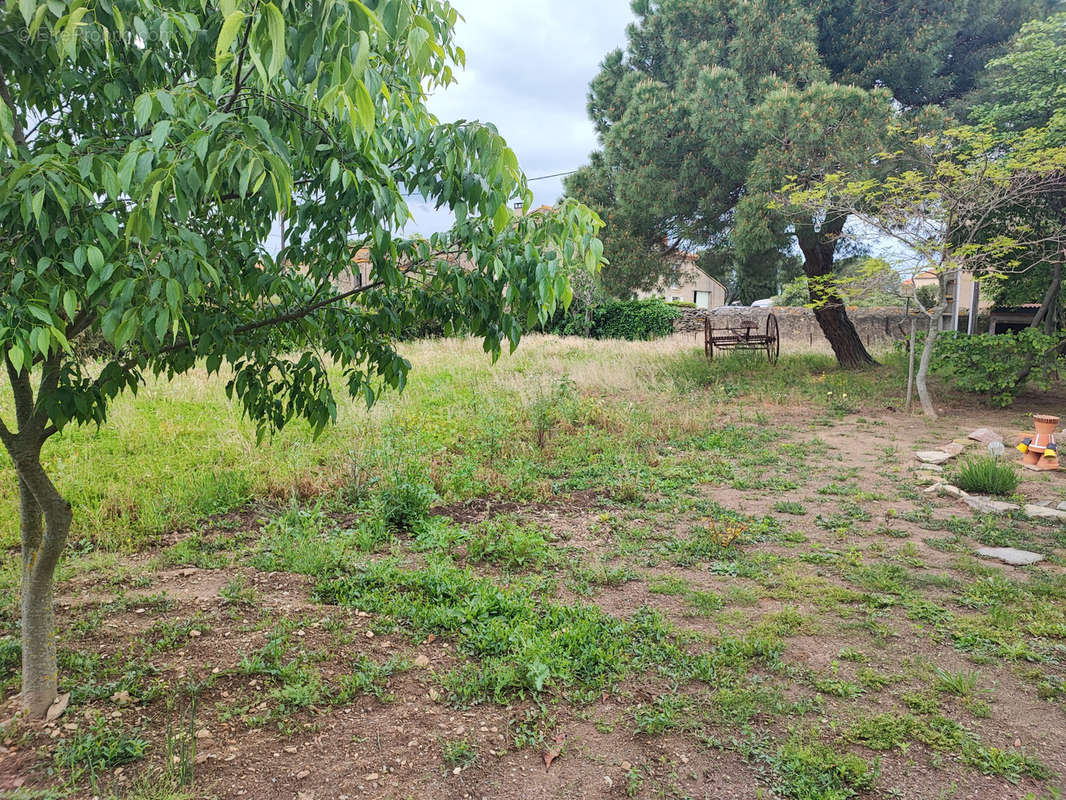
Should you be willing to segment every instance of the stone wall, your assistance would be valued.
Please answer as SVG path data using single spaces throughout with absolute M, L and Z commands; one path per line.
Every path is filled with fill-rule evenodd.
M 806 308 L 780 307 L 771 309 L 727 306 L 709 310 L 697 309 L 681 309 L 682 315 L 675 323 L 677 333 L 690 335 L 702 342 L 705 318 L 710 317 L 715 327 L 728 327 L 746 320 L 753 320 L 759 333 L 765 330 L 767 313 L 775 313 L 779 325 L 782 353 L 793 351 L 832 352 L 812 310 Z M 904 338 L 909 329 L 904 311 L 893 308 L 848 308 L 848 315 L 866 346 L 872 352 L 883 352 L 891 348 L 895 341 Z

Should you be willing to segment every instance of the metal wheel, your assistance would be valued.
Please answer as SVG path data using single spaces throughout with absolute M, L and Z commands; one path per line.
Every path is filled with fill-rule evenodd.
M 769 313 L 767 319 L 766 326 L 767 350 L 768 360 L 770 364 L 776 364 L 778 360 L 780 351 L 780 341 L 778 321 L 773 313 Z
M 713 360 L 714 356 L 713 336 L 710 318 L 705 318 L 704 321 L 705 347 L 705 355 L 708 360 Z

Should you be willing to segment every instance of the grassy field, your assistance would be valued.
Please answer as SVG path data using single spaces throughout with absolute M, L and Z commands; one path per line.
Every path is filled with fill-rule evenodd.
M 838 800 L 849 798 L 1059 797 L 1065 769 L 1066 528 L 1016 517 L 975 516 L 960 502 L 922 492 L 911 451 L 946 442 L 984 424 L 1008 434 L 1028 427 L 1025 411 L 1054 410 L 1056 395 L 1025 398 L 1016 411 L 992 411 L 945 393 L 948 414 L 935 424 L 902 413 L 903 368 L 897 361 L 860 373 L 841 373 L 826 356 L 785 356 L 775 369 L 754 357 L 706 361 L 687 339 L 627 344 L 535 337 L 493 367 L 474 342 L 412 343 L 410 388 L 371 410 L 345 404 L 338 424 L 314 441 L 297 425 L 260 445 L 216 382 L 196 374 L 121 400 L 105 428 L 71 430 L 48 445 L 49 468 L 76 511 L 74 538 L 60 588 L 62 680 L 72 706 L 50 730 L 8 726 L 0 756 L 0 791 L 19 798 L 340 797 L 752 797 Z M 4 546 L 0 677 L 9 696 L 17 684 L 14 474 L 5 464 L 0 474 Z M 1038 567 L 1016 570 L 974 557 L 985 544 L 1034 548 L 1048 557 Z M 1066 500 L 1066 480 L 1025 472 L 1016 493 L 1030 501 Z

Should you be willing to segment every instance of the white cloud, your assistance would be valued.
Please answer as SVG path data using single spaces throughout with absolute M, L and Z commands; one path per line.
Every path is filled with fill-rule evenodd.
M 473 119 L 494 123 L 517 154 L 523 170 L 530 178 L 573 170 L 583 165 L 596 146 L 595 134 L 586 112 L 587 87 L 608 51 L 625 44 L 625 26 L 633 19 L 628 0 L 456 0 L 456 6 L 465 19 L 458 27 L 457 39 L 467 56 L 467 69 L 458 75 L 459 83 L 430 98 L 429 108 L 443 121 Z M 413 199 L 414 229 L 426 233 L 448 228 L 449 216 Z M 536 204 L 553 204 L 563 192 L 562 178 L 533 182 Z

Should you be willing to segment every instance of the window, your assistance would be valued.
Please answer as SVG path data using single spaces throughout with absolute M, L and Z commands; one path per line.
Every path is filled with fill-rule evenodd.
M 711 304 L 711 293 L 706 291 L 695 291 L 693 301 L 696 306 L 700 308 L 710 309 Z

